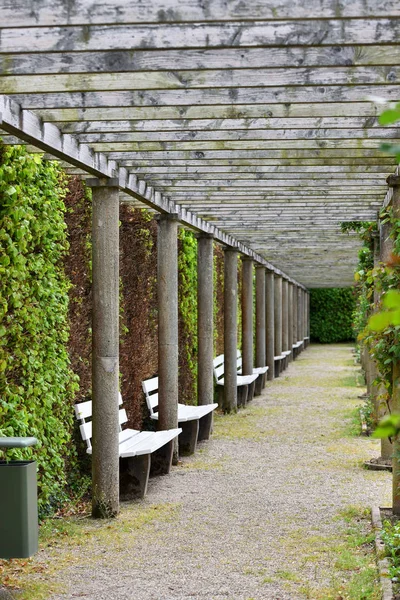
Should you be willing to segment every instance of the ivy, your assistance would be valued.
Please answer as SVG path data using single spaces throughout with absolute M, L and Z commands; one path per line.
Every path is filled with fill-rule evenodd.
M 64 220 L 65 207 L 66 179 L 55 162 L 47 162 L 37 155 L 29 155 L 22 146 L 2 148 L 0 158 L 0 436 L 36 436 L 39 443 L 34 449 L 7 451 L 7 458 L 13 459 L 34 457 L 38 466 L 39 507 L 42 515 L 61 500 L 66 482 L 66 457 L 75 455 L 70 443 L 73 417 L 72 404 L 77 387 L 77 380 L 70 368 L 67 346 L 69 332 L 67 323 L 69 283 L 64 274 L 63 261 L 68 245 Z
M 178 246 L 179 298 L 180 352 L 180 379 L 187 378 L 190 380 L 180 385 L 181 402 L 189 404 L 195 404 L 197 396 L 197 241 L 193 233 L 180 227 L 178 235 Z

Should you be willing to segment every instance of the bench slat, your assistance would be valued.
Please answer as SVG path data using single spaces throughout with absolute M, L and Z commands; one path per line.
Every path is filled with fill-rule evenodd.
M 92 422 L 90 421 L 91 422 L 84 423 L 80 425 L 80 430 L 82 438 L 85 441 L 90 440 L 92 437 Z M 128 421 L 127 416 L 125 409 L 120 409 L 119 412 L 119 423 L 120 425 Z
M 138 456 L 155 452 L 157 450 L 178 436 L 182 431 L 181 427 L 168 430 L 156 432 L 140 432 L 135 441 L 131 446 L 127 446 L 119 450 L 121 458 L 126 458 L 132 456 Z

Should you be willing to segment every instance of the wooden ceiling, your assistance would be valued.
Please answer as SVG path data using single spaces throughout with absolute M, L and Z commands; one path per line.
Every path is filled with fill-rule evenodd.
M 165 212 L 178 212 L 184 225 L 214 234 L 218 241 L 237 245 L 238 249 L 308 287 L 352 285 L 359 244 L 356 236 L 340 233 L 341 221 L 374 220 L 388 193 L 386 177 L 396 169 L 395 159 L 379 150 L 381 141 L 400 143 L 400 133 L 396 127 L 380 128 L 376 118 L 382 108 L 376 100 L 400 101 L 400 2 L 396 0 L 215 0 L 106 0 L 95 2 L 91 0 L 0 0 L 0 110 L 5 142 L 14 143 L 22 141 L 61 159 L 68 169 L 83 175 L 118 177 L 122 199 Z

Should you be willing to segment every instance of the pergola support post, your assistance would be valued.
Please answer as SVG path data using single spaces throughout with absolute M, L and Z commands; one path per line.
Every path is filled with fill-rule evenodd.
M 198 343 L 198 405 L 204 405 L 213 403 L 214 391 L 213 368 L 214 338 L 213 340 L 213 236 L 205 234 L 199 234 L 197 240 L 197 276 L 198 280 L 197 297 L 197 303 L 198 319 L 197 323 Z M 208 439 L 212 428 L 213 416 L 213 411 L 201 419 L 198 439 L 203 440 Z
M 158 216 L 158 240 L 157 249 L 158 253 L 157 274 L 158 318 L 158 342 L 159 412 L 158 429 L 163 430 L 178 427 L 177 413 L 178 395 L 178 265 L 177 246 L 178 216 L 163 214 Z M 178 442 L 176 437 L 174 444 L 173 459 L 175 465 L 178 461 Z
M 275 353 L 275 356 L 280 357 L 282 353 L 282 276 L 275 276 L 274 281 L 274 310 L 275 332 L 275 345 L 274 349 Z M 276 363 L 275 376 L 279 376 L 281 369 L 281 358 Z
M 289 356 L 289 361 L 293 361 L 293 285 L 288 281 L 288 349 L 291 353 Z
M 236 412 L 238 404 L 237 389 L 237 287 L 238 289 L 237 280 L 238 254 L 236 249 L 231 247 L 226 247 L 224 255 L 224 386 L 223 409 L 225 413 Z
M 301 297 L 302 291 L 300 287 L 297 287 L 297 342 L 299 342 L 303 339 L 302 336 L 302 308 Z M 301 352 L 301 345 L 299 348 L 299 352 Z
M 282 281 L 282 351 L 285 352 L 289 350 L 288 339 L 289 338 L 288 333 L 288 282 L 285 278 Z M 284 367 L 286 368 L 289 361 L 287 354 L 284 360 Z
M 271 271 L 266 271 L 265 279 L 266 283 L 265 291 L 266 299 L 266 363 L 269 368 L 267 378 L 271 382 L 275 376 L 275 363 L 274 359 L 275 353 L 275 322 L 274 299 L 274 273 Z
M 298 301 L 297 286 L 293 285 L 292 298 L 293 296 L 293 331 L 292 329 L 293 335 L 293 344 L 297 344 L 298 340 Z M 297 347 L 293 351 L 293 359 L 297 358 L 299 352 Z
M 247 257 L 243 257 L 242 260 L 242 371 L 243 375 L 251 375 L 253 372 L 254 361 L 253 340 L 253 261 Z
M 256 277 L 256 350 L 255 367 L 266 367 L 266 307 L 265 284 L 265 268 L 261 265 L 257 264 L 255 269 Z M 260 378 L 261 380 L 261 389 L 265 386 L 266 376 L 264 376 Z M 260 391 L 260 387 L 257 391 Z
M 392 465 L 393 475 L 392 498 L 392 510 L 394 515 L 400 515 L 400 436 L 398 433 L 393 439 L 393 452 Z M 400 361 L 396 361 L 393 366 L 393 389 L 391 407 L 392 414 L 400 414 Z M 400 219 L 400 176 L 392 176 L 388 177 L 387 182 L 393 189 L 392 203 L 393 211 L 393 218 Z
M 92 446 L 92 516 L 99 518 L 107 518 L 118 515 L 119 509 L 119 412 L 118 397 L 119 375 L 119 198 L 118 181 L 111 179 L 92 179 L 87 182 L 92 188 L 92 281 L 93 303 L 92 326 L 92 425 L 93 429 Z

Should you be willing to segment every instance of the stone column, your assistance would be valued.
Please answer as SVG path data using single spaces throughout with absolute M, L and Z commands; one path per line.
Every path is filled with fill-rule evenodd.
M 197 239 L 197 274 L 198 278 L 197 299 L 198 323 L 197 321 L 198 344 L 198 374 L 197 378 L 198 386 L 198 405 L 204 405 L 213 403 L 214 395 L 213 364 L 214 345 L 213 330 L 213 236 L 206 234 L 200 234 Z M 209 415 L 201 419 L 198 439 L 208 439 L 212 425 L 212 412 Z
M 266 306 L 265 283 L 265 268 L 261 265 L 256 265 L 256 362 L 256 367 L 266 367 Z
M 119 513 L 119 407 L 118 400 L 119 378 L 119 199 L 118 180 L 95 179 L 86 181 L 92 188 L 92 282 L 93 302 L 92 325 L 92 424 L 93 428 L 92 449 L 92 516 L 102 518 L 108 518 Z
M 392 438 L 393 444 L 393 456 L 392 460 L 393 476 L 393 482 L 392 505 L 393 514 L 400 515 L 400 436 L 398 435 Z M 400 414 L 400 361 L 393 364 L 393 391 L 391 403 L 391 410 L 392 414 Z M 393 217 L 398 220 L 400 219 L 400 176 L 392 175 L 388 177 L 387 182 L 393 189 L 392 205 L 393 209 Z
M 237 410 L 237 299 L 237 274 L 238 254 L 236 249 L 231 247 L 226 247 L 224 258 L 224 395 L 223 410 L 228 413 Z
M 379 375 L 377 364 L 366 349 L 364 356 L 366 376 L 375 408 L 375 414 L 377 422 L 381 420 L 388 412 L 388 406 L 383 401 L 386 391 L 383 385 L 376 386 L 373 382 Z M 380 262 L 386 263 L 390 260 L 393 248 L 393 241 L 390 237 L 390 223 L 385 223 L 382 227 L 382 233 L 381 240 L 374 238 L 374 267 L 378 267 Z M 393 447 L 390 438 L 381 438 L 381 457 L 386 460 L 391 459 L 393 452 Z M 380 295 L 375 287 L 374 290 L 374 303 L 377 308 L 380 300 Z
M 275 356 L 280 356 L 282 353 L 282 277 L 275 275 L 274 282 L 274 309 L 275 331 Z M 278 363 L 276 374 L 280 373 L 282 365 L 282 359 L 280 359 Z
M 289 356 L 289 360 L 292 361 L 293 359 L 293 285 L 288 281 L 288 349 L 292 352 Z
M 254 361 L 253 352 L 253 260 L 244 256 L 242 259 L 242 371 L 243 375 L 251 375 L 253 372 Z
M 161 214 L 158 219 L 158 241 L 157 245 L 158 253 L 157 285 L 158 301 L 158 359 L 159 393 L 158 400 L 159 412 L 158 429 L 163 430 L 178 427 L 177 411 L 178 397 L 178 259 L 177 248 L 178 216 L 173 214 Z M 173 461 L 176 465 L 178 459 L 178 441 L 174 446 Z
M 269 381 L 274 379 L 275 334 L 274 288 L 274 273 L 271 271 L 267 271 L 265 276 L 266 280 L 266 358 L 266 364 L 269 368 L 267 378 Z
M 297 331 L 298 323 L 298 302 L 297 289 L 298 289 L 296 285 L 293 285 L 293 340 L 293 344 L 296 344 L 298 340 L 298 335 Z M 297 358 L 298 353 L 298 349 L 296 348 L 293 352 L 293 358 Z
M 205 234 L 198 236 L 197 243 L 197 271 L 198 281 L 197 298 L 198 320 L 197 326 L 198 336 L 198 405 L 203 405 L 213 403 L 214 392 L 213 371 L 213 258 L 213 236 Z
M 284 279 L 282 281 L 282 350 L 285 351 L 289 350 L 289 346 L 288 323 L 288 281 Z
M 301 295 L 302 291 L 300 287 L 297 287 L 297 337 L 297 341 L 301 341 L 303 339 L 302 336 L 302 316 L 301 299 Z

